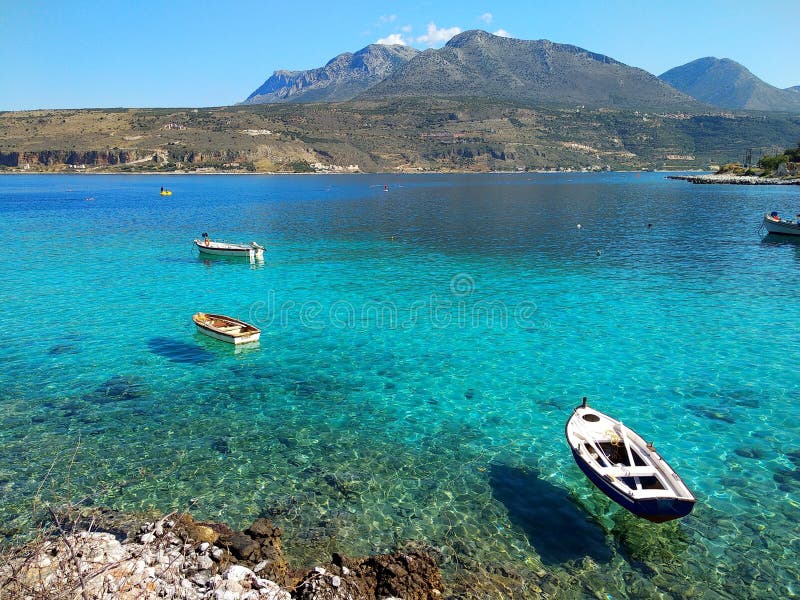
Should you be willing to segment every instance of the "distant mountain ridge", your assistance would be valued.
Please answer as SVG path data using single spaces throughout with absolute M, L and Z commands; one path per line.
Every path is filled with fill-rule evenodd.
M 622 108 L 657 108 L 700 107 L 696 100 L 674 89 L 646 71 L 623 64 L 609 57 L 574 46 L 543 40 L 529 41 L 497 36 L 480 30 L 473 30 L 456 35 L 442 49 L 424 51 L 397 69 L 386 79 L 362 94 L 361 98 L 376 98 L 422 96 L 447 97 L 480 96 L 520 102 Z
M 478 29 L 457 34 L 442 49 L 420 52 L 410 47 L 371 45 L 354 54 L 342 53 L 322 68 L 305 71 L 278 71 L 245 100 L 245 104 L 292 102 L 342 101 L 353 99 L 384 99 L 388 97 L 486 97 L 518 102 L 617 108 L 700 108 L 696 100 L 674 89 L 650 73 L 621 63 L 609 57 L 574 46 L 543 40 L 529 41 L 497 36 Z
M 701 101 L 718 107 L 730 109 L 793 112 L 800 112 L 800 95 L 797 91 L 798 86 L 784 90 L 770 85 L 755 76 L 746 68 L 733 60 L 705 57 L 672 69 L 660 75 L 661 79 L 677 89 Z
M 355 53 L 342 53 L 320 68 L 304 71 L 294 71 L 278 70 L 247 98 L 242 104 L 258 104 L 288 102 L 314 102 L 350 100 L 391 74 L 395 69 L 415 56 L 419 51 L 408 46 L 371 44 Z

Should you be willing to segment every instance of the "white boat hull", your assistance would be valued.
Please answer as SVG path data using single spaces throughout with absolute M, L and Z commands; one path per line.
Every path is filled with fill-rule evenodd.
M 245 344 L 255 342 L 260 339 L 260 332 L 254 333 L 247 336 L 243 336 L 235 337 L 205 328 L 199 325 L 195 325 L 198 331 L 208 336 L 219 340 L 237 345 Z
M 261 331 L 256 327 L 243 321 L 222 315 L 207 313 L 197 313 L 193 316 L 193 320 L 199 332 L 210 337 L 229 343 L 240 345 L 252 343 L 258 341 L 260 337 Z
M 249 258 L 251 261 L 256 260 L 263 260 L 264 248 L 257 245 L 233 244 L 214 242 L 207 244 L 199 240 L 193 240 L 201 254 L 217 256 L 234 257 Z
M 765 215 L 763 222 L 763 224 L 768 233 L 782 235 L 789 235 L 800 236 L 800 224 L 794 221 L 786 219 L 774 218 L 769 215 Z

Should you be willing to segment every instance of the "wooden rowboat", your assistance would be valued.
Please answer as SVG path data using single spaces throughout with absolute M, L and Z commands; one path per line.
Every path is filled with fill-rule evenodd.
M 260 337 L 261 331 L 255 326 L 231 317 L 217 314 L 198 312 L 193 315 L 193 320 L 197 327 L 197 330 L 209 336 L 230 343 L 237 344 L 243 344 L 257 341 Z
M 567 423 L 565 433 L 575 461 L 587 477 L 610 498 L 637 516 L 658 523 L 680 518 L 690 513 L 696 501 L 692 493 L 677 474 L 659 454 L 651 444 L 646 443 L 643 438 L 620 422 L 587 406 L 585 397 L 582 404 L 576 408 Z

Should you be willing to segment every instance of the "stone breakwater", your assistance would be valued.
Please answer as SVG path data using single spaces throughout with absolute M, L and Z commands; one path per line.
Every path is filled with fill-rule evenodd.
M 697 184 L 724 184 L 747 185 L 800 185 L 800 178 L 769 178 L 754 176 L 744 176 L 725 174 L 710 174 L 706 175 L 697 175 L 685 176 L 671 175 L 666 177 L 669 179 L 682 180 Z
M 281 530 L 265 519 L 258 519 L 244 531 L 235 531 L 223 524 L 195 522 L 188 514 L 178 517 L 169 515 L 154 522 L 143 523 L 134 534 L 125 535 L 118 526 L 109 526 L 92 518 L 88 530 L 86 519 L 59 524 L 56 535 L 32 543 L 14 552 L 0 568 L 0 597 L 20 599 L 74 598 L 78 599 L 121 600 L 168 598 L 188 600 L 351 600 L 382 598 L 402 598 L 406 600 L 437 600 L 441 598 L 442 580 L 436 562 L 427 554 L 419 550 L 359 558 L 334 554 L 331 563 L 311 569 L 292 570 L 284 559 L 280 544 Z

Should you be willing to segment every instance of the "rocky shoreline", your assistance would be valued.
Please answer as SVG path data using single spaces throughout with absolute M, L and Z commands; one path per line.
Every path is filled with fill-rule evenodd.
M 281 547 L 281 530 L 266 519 L 258 519 L 244 531 L 235 531 L 223 523 L 196 522 L 189 514 L 170 514 L 153 521 L 136 524 L 120 513 L 102 510 L 77 518 L 52 516 L 56 526 L 50 534 L 13 551 L 0 568 L 0 597 L 27 599 L 63 598 L 117 600 L 172 598 L 188 600 L 346 600 L 402 598 L 406 600 L 437 600 L 442 597 L 442 578 L 435 560 L 425 551 L 417 549 L 389 554 L 357 558 L 334 554 L 328 564 L 308 569 L 292 570 L 285 559 Z
M 708 174 L 704 175 L 669 175 L 666 179 L 682 180 L 697 184 L 722 184 L 745 185 L 800 185 L 800 178 L 774 178 L 742 175 L 720 174 Z

